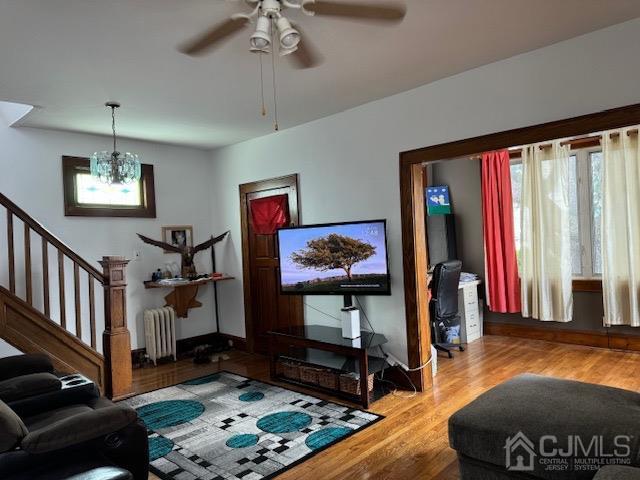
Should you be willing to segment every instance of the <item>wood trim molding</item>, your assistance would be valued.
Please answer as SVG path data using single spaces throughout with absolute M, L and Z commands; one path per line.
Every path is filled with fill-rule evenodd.
M 298 174 L 292 174 L 290 175 L 243 184 L 239 186 L 241 228 L 244 304 L 246 343 L 247 352 L 254 352 L 253 315 L 253 311 L 251 295 L 251 281 L 249 241 L 249 224 L 247 194 L 252 193 L 280 188 L 290 188 L 291 202 L 296 207 L 294 212 L 291 208 L 289 214 L 292 225 L 298 225 L 300 208 L 298 190 Z
M 548 328 L 525 325 L 512 324 L 492 322 L 484 322 L 484 333 L 488 335 L 497 335 L 549 341 L 554 342 L 608 348 L 608 340 L 607 333 L 582 331 L 554 328 Z
M 572 279 L 572 290 L 575 292 L 602 292 L 602 280 L 598 279 Z
M 245 338 L 240 337 L 228 334 L 220 333 L 219 335 L 224 338 L 232 342 L 232 348 L 240 351 L 247 352 L 247 342 Z
M 492 322 L 484 322 L 484 333 L 488 335 L 496 335 L 541 340 L 553 342 L 630 351 L 640 351 L 640 336 L 626 335 L 610 332 L 598 332 L 552 328 L 548 328 L 525 325 L 512 324 Z
M 428 256 L 426 240 L 426 230 L 424 212 L 424 170 L 420 164 L 400 163 L 402 232 L 406 327 L 409 368 L 417 368 L 429 361 L 431 356 L 430 322 L 427 295 L 427 284 Z M 432 377 L 430 367 L 409 373 L 418 391 L 423 391 L 432 385 Z
M 400 153 L 400 182 L 405 300 L 408 357 L 411 366 L 418 366 L 420 361 L 427 358 L 426 350 L 429 326 L 428 311 L 421 314 L 422 297 L 426 292 L 426 286 L 422 286 L 421 264 L 426 263 L 428 253 L 426 243 L 422 240 L 426 235 L 424 223 L 424 212 L 416 205 L 414 198 L 416 186 L 424 185 L 423 175 L 414 175 L 412 166 L 431 161 L 451 159 L 474 155 L 483 152 L 566 137 L 578 136 L 611 129 L 640 124 L 640 103 L 627 106 L 562 120 L 485 135 L 407 151 Z M 424 388 L 427 380 L 424 374 L 419 378 L 414 378 L 417 387 Z
M 247 350 L 246 339 L 228 334 L 211 332 L 206 334 L 176 340 L 177 357 L 180 359 L 187 358 L 191 355 L 194 348 L 199 345 L 213 344 L 218 336 L 233 342 L 233 349 L 246 352 Z M 132 361 L 134 368 L 139 368 L 142 357 L 147 349 L 143 348 L 139 348 L 131 351 Z
M 89 170 L 89 158 L 83 157 L 62 156 L 64 211 L 65 216 L 111 217 L 148 218 L 156 218 L 155 186 L 153 165 L 147 164 L 141 164 L 141 185 L 142 207 L 114 207 L 102 206 L 98 207 L 79 205 L 76 200 L 75 189 L 75 174 L 80 170 Z
M 466 139 L 407 151 L 401 154 L 401 163 L 420 163 L 438 160 L 443 160 L 521 145 L 547 141 L 560 138 L 584 135 L 596 132 L 640 124 L 640 104 L 631 105 L 566 119 Z

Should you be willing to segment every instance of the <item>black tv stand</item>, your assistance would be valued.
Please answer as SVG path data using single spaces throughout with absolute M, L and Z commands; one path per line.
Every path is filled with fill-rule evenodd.
M 346 309 L 353 307 L 353 296 L 350 294 L 345 294 L 343 297 L 343 308 Z

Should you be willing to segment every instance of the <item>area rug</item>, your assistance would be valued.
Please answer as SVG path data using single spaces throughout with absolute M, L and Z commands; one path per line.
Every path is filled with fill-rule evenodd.
M 383 418 L 379 415 L 330 402 L 227 372 L 220 372 L 180 384 L 133 397 L 123 402 L 135 408 L 148 430 L 151 471 L 164 480 L 252 480 L 272 478 L 317 453 Z

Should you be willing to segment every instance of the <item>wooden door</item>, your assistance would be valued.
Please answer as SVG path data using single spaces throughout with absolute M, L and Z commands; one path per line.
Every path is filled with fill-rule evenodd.
M 290 221 L 291 226 L 299 225 L 297 185 L 297 175 L 289 176 L 240 185 L 241 215 L 246 333 L 249 351 L 264 354 L 268 353 L 268 338 L 265 333 L 274 328 L 304 324 L 302 296 L 293 295 L 281 295 L 279 287 L 279 265 L 277 235 L 258 234 L 254 231 L 249 208 L 251 200 L 278 195 L 287 195 Z

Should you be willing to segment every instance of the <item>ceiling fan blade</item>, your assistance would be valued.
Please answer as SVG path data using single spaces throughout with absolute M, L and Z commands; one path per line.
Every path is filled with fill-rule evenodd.
M 235 19 L 228 19 L 216 25 L 201 35 L 179 47 L 180 52 L 193 56 L 204 54 L 218 43 L 235 33 L 241 30 L 247 24 L 249 20 L 245 18 L 239 18 Z
M 317 0 L 304 6 L 306 10 L 313 12 L 317 15 L 333 16 L 354 19 L 360 19 L 376 21 L 380 21 L 397 22 L 402 20 L 406 13 L 406 5 L 395 2 L 387 2 L 386 4 L 374 5 L 368 5 L 356 3 L 329 1 L 331 0 Z
M 300 40 L 297 46 L 297 50 L 287 56 L 290 60 L 294 68 L 303 69 L 313 68 L 319 66 L 323 61 L 323 57 L 309 39 L 309 37 L 305 35 L 298 24 L 295 24 L 295 27 L 298 31 L 300 35 Z

